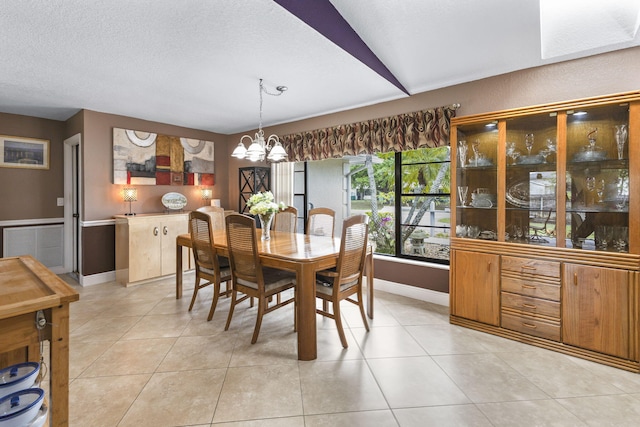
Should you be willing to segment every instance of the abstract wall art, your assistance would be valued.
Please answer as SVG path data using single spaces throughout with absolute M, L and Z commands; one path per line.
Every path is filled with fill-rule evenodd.
M 207 141 L 118 128 L 113 128 L 113 176 L 114 184 L 129 185 L 196 185 L 209 186 L 214 185 L 214 145 L 213 141 Z

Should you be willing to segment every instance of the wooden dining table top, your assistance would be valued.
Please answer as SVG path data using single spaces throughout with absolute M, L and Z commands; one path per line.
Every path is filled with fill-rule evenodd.
M 340 248 L 340 239 L 336 238 L 278 231 L 271 231 L 271 240 L 261 240 L 261 229 L 256 229 L 259 256 L 297 262 L 301 262 L 317 260 L 324 258 L 334 258 L 338 255 Z M 214 247 L 224 255 L 228 255 L 227 246 L 226 233 L 223 229 L 213 231 Z M 177 243 L 182 246 L 191 247 L 191 239 L 189 234 L 183 234 L 178 236 Z

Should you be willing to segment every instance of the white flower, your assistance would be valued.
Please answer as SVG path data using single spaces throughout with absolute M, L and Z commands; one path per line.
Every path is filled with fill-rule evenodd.
M 275 203 L 273 194 L 269 191 L 265 192 L 262 192 L 252 195 L 247 202 L 247 204 L 250 208 L 249 212 L 252 214 L 265 215 L 271 215 L 285 208 L 285 206 L 282 202 L 278 203 Z

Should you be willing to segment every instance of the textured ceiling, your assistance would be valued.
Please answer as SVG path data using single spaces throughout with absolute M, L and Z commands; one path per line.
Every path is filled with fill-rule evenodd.
M 258 78 L 263 78 L 267 89 L 274 93 L 276 85 L 286 85 L 290 89 L 280 97 L 264 96 L 263 124 L 272 125 L 408 96 L 389 80 L 342 49 L 273 0 L 190 0 L 186 1 L 164 0 L 26 0 L 1 2 L 0 21 L 0 111 L 66 121 L 81 108 L 227 134 L 256 129 L 259 117 Z M 330 2 L 398 82 L 411 94 L 545 64 L 640 45 L 637 32 L 639 0 L 617 0 L 613 3 L 599 0 L 395 0 L 303 0 Z M 569 18 L 560 20 L 562 32 L 550 30 L 550 42 L 578 35 L 560 46 L 541 39 L 540 1 L 545 10 L 559 2 L 566 8 L 550 15 L 569 14 Z M 601 4 L 620 3 L 626 8 L 617 15 L 600 12 Z M 579 19 L 571 20 L 571 3 L 580 8 Z M 601 25 L 609 22 L 609 32 Z M 543 28 L 555 25 L 545 21 Z M 542 60 L 543 45 L 548 47 Z

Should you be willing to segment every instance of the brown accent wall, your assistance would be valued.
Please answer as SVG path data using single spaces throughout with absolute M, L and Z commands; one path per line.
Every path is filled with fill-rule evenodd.
M 99 220 L 111 219 L 114 215 L 128 212 L 130 206 L 122 200 L 122 185 L 113 185 L 113 127 L 158 133 L 173 136 L 202 139 L 214 142 L 214 169 L 216 182 L 213 188 L 213 198 L 227 199 L 228 173 L 226 150 L 226 136 L 214 133 L 121 116 L 82 110 L 82 164 L 83 198 L 82 221 L 87 222 Z M 84 276 L 115 270 L 115 228 L 107 226 L 84 226 L 82 230 L 82 265 L 80 273 Z M 137 186 L 138 201 L 132 203 L 132 210 L 137 213 L 150 213 L 161 212 L 165 209 L 161 202 L 162 195 L 169 192 L 179 192 L 185 195 L 189 201 L 184 210 L 194 210 L 203 205 L 198 186 L 141 186 Z
M 113 149 L 112 140 L 114 127 L 144 131 L 174 136 L 200 139 L 214 141 L 214 150 L 215 184 L 213 188 L 213 198 L 227 200 L 228 173 L 225 135 L 121 116 L 83 110 L 83 133 L 82 144 L 83 166 L 83 221 L 103 220 L 128 211 L 130 205 L 122 200 L 122 185 L 113 185 Z M 162 212 L 164 208 L 161 202 L 162 195 L 168 192 L 180 192 L 188 198 L 188 204 L 184 210 L 193 210 L 203 205 L 198 186 L 142 186 L 138 186 L 138 201 L 132 203 L 133 212 L 146 213 Z
M 50 140 L 50 168 L 46 170 L 20 169 L 0 167 L 0 221 L 63 217 L 64 208 L 57 206 L 56 199 L 63 196 L 63 138 L 65 126 L 65 122 L 11 114 L 0 113 L 0 134 L 4 135 L 36 138 Z
M 81 270 L 82 275 L 88 276 L 95 274 L 113 271 L 115 268 L 115 225 L 105 225 L 101 226 L 82 227 L 82 249 L 83 254 Z
M 376 278 L 380 279 L 404 284 L 445 293 L 449 293 L 449 270 L 444 268 L 426 267 L 422 265 L 409 264 L 394 262 L 392 258 L 386 259 L 379 257 L 374 260 L 374 274 Z

